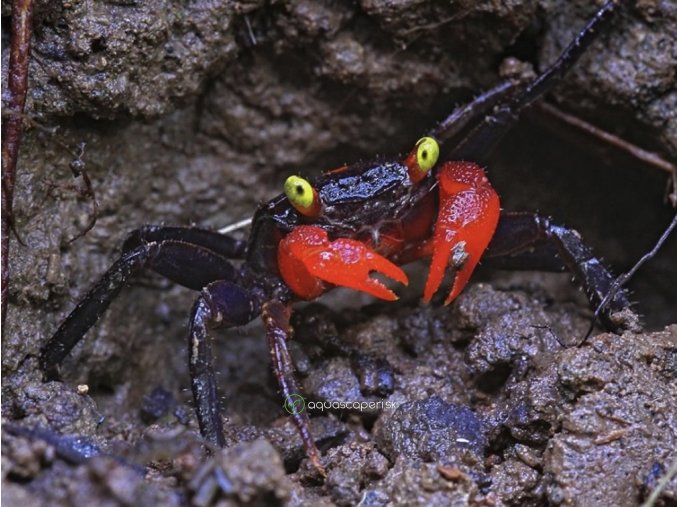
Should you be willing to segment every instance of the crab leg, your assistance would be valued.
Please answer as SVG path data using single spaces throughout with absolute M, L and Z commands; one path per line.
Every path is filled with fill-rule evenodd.
M 220 447 L 226 446 L 220 413 L 220 406 L 216 378 L 214 370 L 209 329 L 219 327 L 234 327 L 246 324 L 255 318 L 259 310 L 258 302 L 249 292 L 235 284 L 224 281 L 216 281 L 205 287 L 193 306 L 189 329 L 189 366 L 192 389 L 197 417 L 201 433 L 209 442 Z
M 615 278 L 595 256 L 590 248 L 584 244 L 580 234 L 571 229 L 552 223 L 550 219 L 531 213 L 504 212 L 484 258 L 486 264 L 499 268 L 506 269 L 552 271 L 562 271 L 566 269 L 576 277 L 583 287 L 592 307 L 597 307 L 612 287 Z M 625 290 L 619 290 L 609 304 L 607 310 L 600 316 L 605 328 L 617 331 L 629 326 L 627 322 L 614 320 L 614 314 L 619 314 L 631 306 Z
M 357 240 L 340 238 L 330 242 L 326 230 L 316 226 L 298 226 L 280 242 L 278 253 L 278 263 L 283 279 L 296 295 L 305 299 L 313 299 L 328 289 L 325 282 L 339 286 L 355 289 L 385 300 L 396 300 L 397 296 L 380 281 L 369 276 L 372 271 L 378 272 L 398 282 L 407 285 L 408 279 L 405 273 L 396 265 L 384 257 L 378 254 Z
M 456 108 L 452 113 L 427 134 L 437 140 L 440 144 L 448 142 L 451 147 L 463 140 L 462 135 L 475 127 L 478 119 L 490 114 L 498 104 L 507 102 L 520 91 L 526 88 L 527 83 L 520 81 L 504 81 L 487 91 L 474 98 L 472 102 Z
M 450 266 L 457 269 L 452 289 L 445 301 L 447 305 L 458 296 L 468 281 L 496 228 L 500 211 L 499 198 L 480 167 L 471 162 L 447 162 L 441 166 L 438 173 L 439 193 L 439 210 L 431 245 L 432 257 L 429 275 L 425 286 L 423 300 L 429 302 L 443 280 L 446 269 Z
M 123 253 L 145 243 L 168 241 L 178 241 L 205 248 L 228 259 L 244 259 L 246 252 L 246 241 L 233 238 L 227 235 L 196 227 L 186 227 L 147 225 L 131 232 L 123 244 Z
M 93 325 L 98 321 L 113 300 L 136 273 L 145 268 L 149 268 L 170 279 L 189 288 L 198 290 L 215 280 L 235 280 L 238 274 L 234 267 L 222 256 L 202 246 L 180 241 L 143 241 L 133 248 L 127 249 L 91 289 L 80 303 L 75 307 L 41 351 L 40 360 L 42 369 L 51 377 L 55 374 L 55 368 Z
M 286 405 L 296 408 L 294 401 L 296 397 L 300 397 L 300 389 L 295 378 L 293 363 L 287 347 L 287 342 L 290 332 L 290 322 L 291 308 L 277 300 L 273 300 L 263 304 L 261 315 L 266 331 L 274 372 Z M 306 453 L 312 464 L 322 475 L 326 477 L 326 473 L 320 462 L 320 453 L 316 446 L 310 431 L 310 424 L 308 415 L 303 407 L 297 410 L 293 408 L 290 412 L 293 420 L 299 431 Z
M 619 0 L 607 0 L 555 62 L 526 87 L 518 84 L 515 89 L 521 89 L 507 104 L 499 107 L 491 114 L 485 116 L 464 138 L 457 141 L 448 156 L 453 159 L 472 160 L 481 164 L 486 163 L 503 136 L 515 125 L 522 111 L 549 92 L 575 63 L 596 38 L 599 31 L 606 27 L 621 4 L 630 3 Z M 436 129 L 436 134 L 445 139 L 454 122 L 449 119 L 443 121 L 440 128 Z M 502 96 L 507 96 L 498 86 L 491 93 L 495 90 Z M 480 96 L 470 106 L 477 102 L 483 102 L 486 97 Z

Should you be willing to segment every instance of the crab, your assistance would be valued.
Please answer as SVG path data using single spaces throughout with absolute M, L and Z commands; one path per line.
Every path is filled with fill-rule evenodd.
M 443 304 L 451 304 L 467 284 L 481 258 L 487 264 L 509 269 L 569 270 L 582 285 L 593 308 L 609 299 L 600 316 L 603 326 L 615 331 L 625 324 L 617 318 L 630 304 L 624 290 L 607 297 L 614 282 L 613 276 L 583 242 L 579 234 L 533 213 L 515 213 L 501 210 L 500 201 L 483 168 L 491 152 L 524 109 L 548 92 L 577 60 L 618 8 L 617 1 L 607 1 L 551 67 L 531 81 L 517 80 L 501 83 L 452 113 L 419 140 L 405 156 L 394 159 L 382 158 L 343 166 L 309 180 L 293 175 L 286 180 L 283 193 L 257 208 L 248 241 L 196 227 L 145 226 L 129 234 L 119 258 L 72 311 L 41 351 L 40 363 L 48 378 L 55 376 L 57 366 L 100 317 L 133 275 L 146 268 L 199 293 L 189 317 L 189 370 L 198 424 L 205 440 L 218 448 L 225 445 L 209 332 L 214 327 L 241 327 L 260 315 L 265 328 L 273 369 L 284 400 L 292 400 L 301 393 L 289 351 L 291 304 L 300 300 L 311 300 L 336 287 L 346 287 L 388 301 L 398 299 L 396 293 L 373 273 L 405 286 L 409 279 L 400 266 L 416 260 L 430 258 L 430 267 L 422 298 L 429 303 L 440 290 L 447 275 L 454 278 Z M 311 462 L 321 473 L 320 453 L 311 435 L 307 412 L 290 411 Z

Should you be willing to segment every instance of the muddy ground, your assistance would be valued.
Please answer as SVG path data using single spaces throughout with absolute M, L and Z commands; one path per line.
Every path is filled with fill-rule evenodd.
M 15 199 L 16 223 L 27 246 L 12 242 L 10 302 L 2 342 L 3 502 L 9 505 L 388 505 L 637 505 L 644 501 L 676 458 L 677 438 L 677 293 L 674 238 L 630 285 L 644 328 L 618 336 L 598 331 L 583 348 L 572 347 L 586 331 L 590 316 L 585 300 L 565 274 L 509 274 L 482 270 L 450 309 L 419 304 L 416 286 L 404 292 L 399 304 L 381 304 L 340 291 L 297 312 L 294 354 L 308 400 L 392 401 L 398 409 L 312 413 L 313 432 L 321 444 L 328 478 L 323 483 L 309 466 L 277 393 L 260 324 L 215 334 L 229 448 L 206 458 L 192 410 L 186 362 L 186 319 L 195 294 L 148 274 L 128 288 L 62 366 L 63 382 L 43 383 L 35 355 L 90 285 L 111 264 L 127 232 L 146 223 L 195 224 L 216 228 L 250 216 L 258 203 L 274 196 L 289 173 L 311 174 L 377 154 L 396 155 L 458 104 L 499 81 L 508 55 L 542 66 L 554 58 L 594 9 L 592 2 L 534 1 L 484 2 L 312 2 L 197 2 L 37 2 L 27 112 L 37 123 L 24 134 Z M 487 169 L 507 209 L 538 210 L 576 228 L 616 272 L 623 271 L 652 246 L 673 213 L 663 203 L 666 175 L 534 110 L 504 142 Z M 548 101 L 673 161 L 677 160 L 677 2 L 642 1 L 620 15 Z M 80 143 L 86 143 L 83 160 L 100 204 L 97 224 L 85 237 L 69 242 L 87 223 L 92 207 L 68 169 Z M 7 66 L 8 3 L 3 3 L 3 84 Z M 672 479 L 658 504 L 677 504 L 677 481 Z

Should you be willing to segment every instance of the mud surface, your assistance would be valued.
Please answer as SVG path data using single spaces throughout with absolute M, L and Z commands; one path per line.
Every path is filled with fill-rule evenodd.
M 499 81 L 503 58 L 514 55 L 539 67 L 551 61 L 593 11 L 590 2 L 363 2 L 38 2 L 27 112 L 38 123 L 27 130 L 21 152 L 15 202 L 16 222 L 27 246 L 12 242 L 10 304 L 3 332 L 3 501 L 10 505 L 353 505 L 465 505 L 639 505 L 674 461 L 677 444 L 677 327 L 676 241 L 639 273 L 631 288 L 646 331 L 620 336 L 597 333 L 584 347 L 574 347 L 587 328 L 590 311 L 566 275 L 515 275 L 482 270 L 450 309 L 418 305 L 420 289 L 410 288 L 398 304 L 382 305 L 339 290 L 321 305 L 309 305 L 297 311 L 294 355 L 308 400 L 392 402 L 387 409 L 312 412 L 313 433 L 321 444 L 328 477 L 323 483 L 309 466 L 294 427 L 286 418 L 268 366 L 269 358 L 260 324 L 216 334 L 228 448 L 206 457 L 197 430 L 188 389 L 185 343 L 186 319 L 195 294 L 148 274 L 128 288 L 62 365 L 63 382 L 43 383 L 35 355 L 94 280 L 112 263 L 127 232 L 146 223 L 196 224 L 216 228 L 250 216 L 258 202 L 274 197 L 288 173 L 311 174 L 376 154 L 394 155 L 406 149 L 456 105 Z M 672 214 L 663 204 L 664 175 L 535 111 L 505 140 L 488 169 L 506 209 L 537 210 L 577 229 L 617 272 L 623 271 L 652 246 Z M 677 160 L 677 2 L 643 2 L 621 14 L 549 100 L 671 160 Z M 69 169 L 80 143 L 87 143 L 82 158 L 95 189 L 100 211 L 95 228 L 83 238 L 68 243 L 88 221 L 91 207 Z M 677 503 L 677 482 L 671 481 L 659 502 Z M 3 43 L 3 80 L 8 56 Z

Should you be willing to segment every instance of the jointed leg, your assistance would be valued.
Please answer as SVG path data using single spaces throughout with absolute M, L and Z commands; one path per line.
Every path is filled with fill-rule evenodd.
M 605 27 L 619 6 L 621 0 L 608 0 L 594 16 L 554 63 L 505 105 L 500 107 L 492 115 L 486 115 L 478 125 L 462 140 L 456 144 L 449 156 L 453 159 L 460 160 L 471 160 L 481 165 L 485 165 L 497 144 L 517 121 L 521 112 L 534 102 L 545 95 L 558 83 L 561 78 L 575 63 L 597 36 L 599 31 Z
M 502 213 L 496 232 L 484 256 L 485 262 L 489 265 L 507 269 L 534 269 L 550 271 L 562 271 L 566 269 L 573 273 L 582 285 L 593 308 L 597 307 L 609 291 L 615 279 L 595 256 L 590 248 L 584 244 L 580 236 L 576 231 L 551 223 L 549 219 L 530 213 Z M 609 303 L 606 310 L 600 317 L 604 325 L 609 329 L 616 330 L 623 328 L 625 323 L 613 321 L 613 315 L 630 307 L 625 291 L 619 290 Z
M 290 307 L 278 301 L 274 300 L 263 304 L 262 311 L 262 317 L 266 331 L 274 372 L 281 390 L 285 403 L 293 407 L 294 398 L 300 395 L 300 389 L 295 379 L 293 363 L 286 344 L 290 330 Z M 320 455 L 310 432 L 308 414 L 303 410 L 296 411 L 290 410 L 293 420 L 299 431 L 302 438 L 307 455 L 313 465 L 322 475 L 326 474 L 320 462 Z
M 434 138 L 441 144 L 449 142 L 452 147 L 460 141 L 459 136 L 465 131 L 476 126 L 477 122 L 492 111 L 498 104 L 507 102 L 520 90 L 526 88 L 526 83 L 515 81 L 505 81 L 476 97 L 469 103 L 457 108 L 446 118 L 427 134 Z
M 255 298 L 244 289 L 230 282 L 218 281 L 206 286 L 192 308 L 189 332 L 189 366 L 193 396 L 201 433 L 211 443 L 222 448 L 225 444 L 222 422 L 220 416 L 220 404 L 213 364 L 209 328 L 224 327 L 236 327 L 250 322 L 259 312 L 259 305 Z
M 51 376 L 53 368 L 57 366 L 89 329 L 100 317 L 133 274 L 142 269 L 157 252 L 158 248 L 157 243 L 145 246 L 139 247 L 126 253 L 108 269 L 99 281 L 76 306 L 42 350 L 40 358 L 41 368 Z
M 189 288 L 200 289 L 215 280 L 236 280 L 237 272 L 224 257 L 202 247 L 177 241 L 143 243 L 125 252 L 109 269 L 68 316 L 42 350 L 40 360 L 42 368 L 52 376 L 54 369 L 65 357 L 75 345 L 98 320 L 133 275 L 145 268 L 149 268 Z
M 208 230 L 194 227 L 171 227 L 152 225 L 148 225 L 135 230 L 128 236 L 123 245 L 123 253 L 146 243 L 168 241 L 177 241 L 205 248 L 228 259 L 244 259 L 246 252 L 246 241 L 236 239 L 229 236 Z

